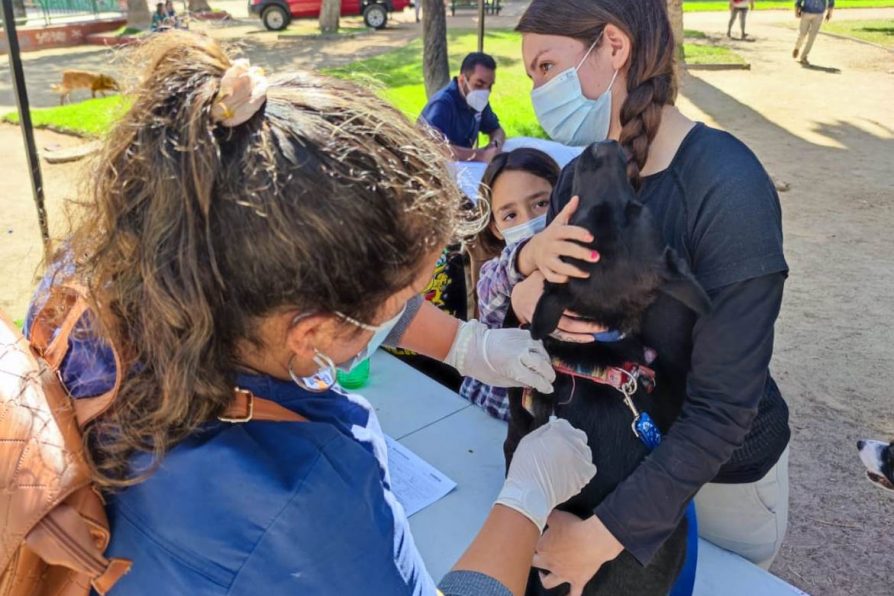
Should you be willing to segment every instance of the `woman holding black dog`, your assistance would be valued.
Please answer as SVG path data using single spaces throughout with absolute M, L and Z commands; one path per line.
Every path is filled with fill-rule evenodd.
M 682 413 L 659 447 L 595 509 L 595 516 L 585 520 L 561 512 L 553 513 L 534 560 L 535 566 L 550 572 L 542 578 L 547 589 L 567 582 L 580 590 L 599 568 L 626 549 L 645 565 L 677 525 L 690 499 L 695 499 L 701 536 L 768 569 L 777 553 L 787 525 L 788 477 L 787 466 L 788 410 L 768 369 L 773 349 L 774 324 L 779 312 L 788 269 L 783 253 L 780 203 L 771 180 L 753 153 L 733 136 L 688 119 L 674 105 L 678 85 L 674 69 L 674 41 L 663 0 L 534 0 L 520 20 L 525 67 L 533 82 L 532 101 L 541 125 L 555 141 L 580 146 L 608 139 L 618 140 L 629 155 L 628 174 L 640 200 L 652 211 L 669 245 L 682 255 L 712 300 L 712 311 L 679 333 L 692 346 Z M 578 244 L 593 241 L 586 229 L 566 225 L 578 202 L 570 196 L 572 172 L 567 167 L 552 197 L 548 228 L 514 249 L 517 272 L 527 278 L 512 291 L 512 306 L 520 321 L 530 321 L 546 280 L 561 283 L 587 274 L 561 257 L 596 263 L 601 255 Z M 589 342 L 604 330 L 566 313 L 555 334 L 565 341 Z

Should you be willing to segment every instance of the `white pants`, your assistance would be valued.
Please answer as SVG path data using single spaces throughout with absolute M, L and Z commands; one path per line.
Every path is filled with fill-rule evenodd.
M 700 537 L 737 554 L 766 569 L 770 567 L 779 550 L 787 529 L 789 498 L 788 469 L 789 448 L 787 446 L 776 464 L 757 482 L 742 484 L 730 484 L 708 483 L 694 496 Z
M 806 36 L 807 43 L 801 56 L 801 60 L 806 60 L 812 48 L 815 39 L 820 29 L 824 18 L 824 13 L 802 13 L 800 20 L 800 25 L 799 34 L 795 46 L 799 50 Z

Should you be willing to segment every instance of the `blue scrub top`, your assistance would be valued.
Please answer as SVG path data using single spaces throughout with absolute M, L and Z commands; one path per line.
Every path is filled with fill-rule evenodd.
M 144 594 L 300 594 L 304 595 L 357 594 L 427 595 L 437 592 L 415 546 L 404 511 L 391 490 L 384 437 L 373 409 L 364 398 L 334 389 L 320 394 L 308 393 L 292 383 L 265 376 L 241 374 L 235 384 L 305 416 L 310 422 L 250 422 L 242 424 L 210 423 L 171 450 L 148 480 L 106 497 L 112 540 L 106 555 L 131 559 L 134 567 L 115 587 L 115 595 Z M 115 379 L 111 353 L 87 334 L 73 343 L 61 371 L 69 384 L 75 398 L 99 394 Z M 146 468 L 149 456 L 140 456 L 133 461 L 136 469 Z

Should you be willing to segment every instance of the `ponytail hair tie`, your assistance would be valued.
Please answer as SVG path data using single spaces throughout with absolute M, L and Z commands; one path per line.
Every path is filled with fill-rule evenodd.
M 211 111 L 212 119 L 223 126 L 228 127 L 235 127 L 249 120 L 261 107 L 267 99 L 268 82 L 261 67 L 250 66 L 248 59 L 238 59 L 226 70 L 221 80 L 220 88 Z

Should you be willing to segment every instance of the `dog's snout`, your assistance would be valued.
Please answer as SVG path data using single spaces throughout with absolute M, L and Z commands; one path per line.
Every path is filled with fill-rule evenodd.
M 866 444 L 864 440 L 858 440 L 857 442 L 857 446 L 858 450 L 862 450 Z

